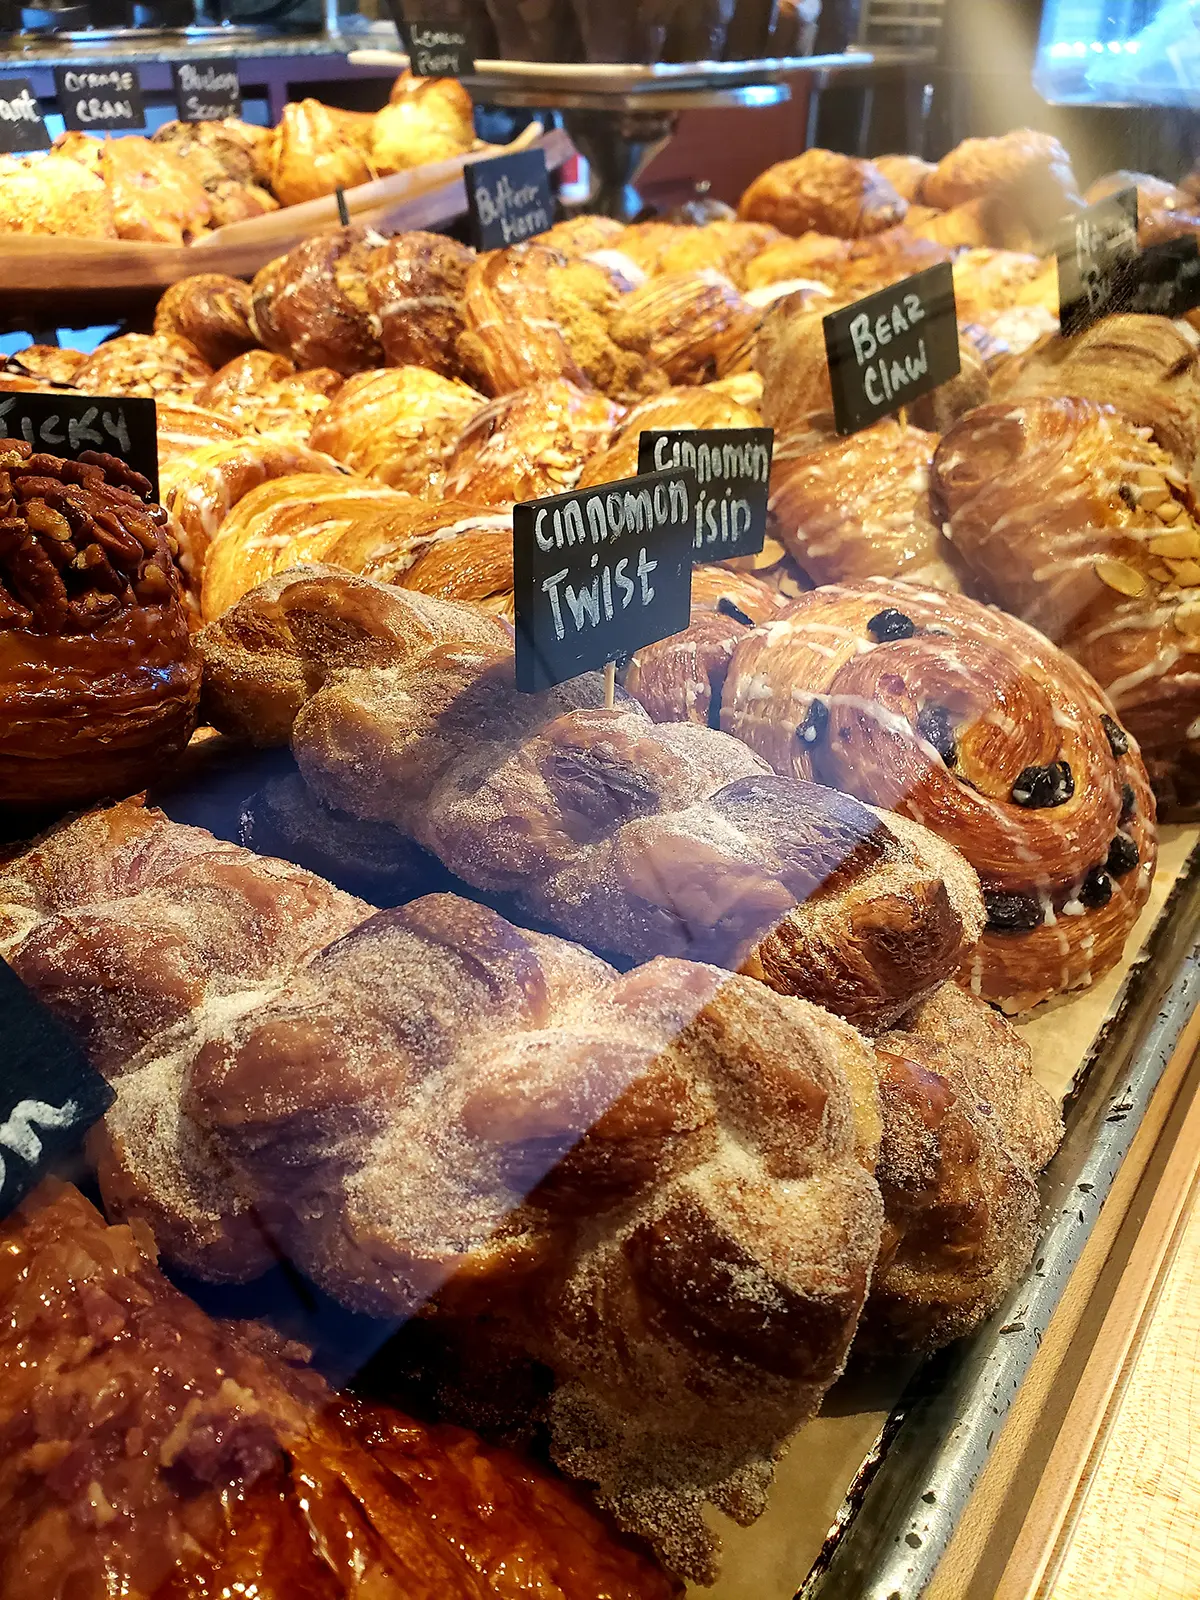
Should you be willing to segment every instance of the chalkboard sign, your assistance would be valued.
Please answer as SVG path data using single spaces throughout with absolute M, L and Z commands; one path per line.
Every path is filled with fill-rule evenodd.
M 692 531 L 694 523 L 695 484 L 689 473 L 671 469 L 515 506 L 513 523 L 517 687 L 523 692 L 538 692 L 686 628 L 690 616 Z
M 774 433 L 770 428 L 643 430 L 639 442 L 639 472 L 646 473 L 673 467 L 693 474 L 695 481 L 692 552 L 693 563 L 710 562 L 761 552 L 765 539 Z
M 1067 224 L 1057 250 L 1060 323 L 1063 335 L 1075 335 L 1105 316 L 1127 309 L 1138 279 L 1138 209 L 1136 188 L 1129 187 L 1078 212 Z
M 464 172 L 473 238 L 477 248 L 482 251 L 504 248 L 527 241 L 552 226 L 554 206 L 550 191 L 544 152 L 540 148 L 468 163 Z
M 86 67 L 54 67 L 54 73 L 59 107 L 66 129 L 88 131 L 143 130 L 146 124 L 141 84 L 136 67 L 99 65 Z
M 171 64 L 178 119 L 187 122 L 219 121 L 228 118 L 241 118 L 242 100 L 237 64 L 229 60 L 210 59 L 193 62 Z
M 150 481 L 155 501 L 158 497 L 156 405 L 150 398 L 105 397 L 57 392 L 0 392 L 0 438 L 21 438 L 39 450 L 72 460 L 91 450 L 115 455 Z
M 0 1055 L 0 1216 L 7 1216 L 51 1168 L 81 1143 L 88 1129 L 106 1113 L 116 1096 L 104 1079 L 95 1071 L 64 1026 L 17 977 L 8 964 L 0 960 L 0 1024 L 5 1046 Z
M 444 23 L 414 19 L 398 27 L 409 58 L 409 69 L 415 77 L 461 77 L 474 71 L 475 63 L 469 38 L 461 27 L 451 27 Z
M 26 78 L 0 79 L 0 154 L 18 154 L 49 148 L 51 141 L 42 116 L 37 98 L 33 95 L 30 81 Z
M 1148 246 L 1138 257 L 1137 280 L 1125 308 L 1132 312 L 1162 315 L 1171 318 L 1180 318 L 1200 305 L 1200 251 L 1193 233 Z
M 958 330 L 952 270 L 948 262 L 917 273 L 825 317 L 823 322 L 837 433 L 847 435 L 867 427 L 955 377 L 960 369 Z

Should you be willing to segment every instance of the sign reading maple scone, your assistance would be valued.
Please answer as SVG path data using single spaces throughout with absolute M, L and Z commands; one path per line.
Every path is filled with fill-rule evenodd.
M 697 486 L 685 471 L 670 468 L 624 481 L 515 506 L 513 525 L 517 687 L 524 693 L 540 692 L 686 628 L 690 612 L 692 534 Z

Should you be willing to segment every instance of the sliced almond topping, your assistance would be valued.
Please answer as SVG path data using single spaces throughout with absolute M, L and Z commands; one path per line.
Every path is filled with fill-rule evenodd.
M 1174 581 L 1184 587 L 1200 585 L 1200 561 L 1193 559 L 1171 560 L 1167 563 L 1173 573 Z
M 1154 563 L 1148 568 L 1149 576 L 1157 581 L 1164 583 L 1174 582 L 1174 576 L 1171 570 L 1163 563 Z
M 1200 641 L 1200 605 L 1194 604 L 1182 604 L 1174 611 L 1173 622 L 1176 630 L 1187 637 Z
M 1172 524 L 1183 514 L 1183 506 L 1179 501 L 1173 498 L 1168 498 L 1154 508 L 1156 516 L 1164 523 Z
M 1200 533 L 1192 528 L 1156 536 L 1149 541 L 1149 549 L 1152 555 L 1174 559 L 1192 559 L 1200 557 Z
M 1109 587 L 1127 596 L 1134 597 L 1141 595 L 1146 590 L 1146 579 L 1139 571 L 1127 563 L 1119 560 L 1108 558 L 1101 558 L 1094 563 L 1094 570 L 1098 578 Z

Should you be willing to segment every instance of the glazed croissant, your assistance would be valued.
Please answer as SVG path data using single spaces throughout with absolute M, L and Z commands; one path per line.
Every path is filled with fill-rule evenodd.
M 539 697 L 516 693 L 510 646 L 501 635 L 458 649 L 429 646 L 425 619 L 433 602 L 357 579 L 300 573 L 276 577 L 203 634 L 209 715 L 218 727 L 272 743 L 291 709 L 317 685 L 337 664 L 328 620 L 379 663 L 377 670 L 338 674 L 300 710 L 291 739 L 305 778 L 323 801 L 352 816 L 390 823 L 478 890 L 509 896 L 524 912 L 595 947 L 635 960 L 681 954 L 745 970 L 787 993 L 798 993 L 869 1026 L 886 1026 L 952 973 L 982 923 L 973 874 L 959 858 L 919 827 L 887 821 L 834 792 L 778 778 L 744 746 L 705 727 L 656 727 L 631 700 L 609 711 L 598 708 L 599 680 L 592 674 Z M 437 610 L 446 629 L 476 620 L 452 605 Z
M 608 323 L 613 338 L 619 345 L 644 351 L 648 361 L 663 372 L 672 385 L 698 384 L 726 375 L 749 363 L 749 351 L 760 317 L 729 280 L 711 271 L 658 274 L 624 296 Z
M 924 204 L 947 209 L 985 197 L 1000 197 L 1016 211 L 1035 235 L 1051 230 L 1066 212 L 1083 204 L 1066 150 L 1053 136 L 1022 127 L 999 137 L 967 138 L 947 154 L 923 180 L 920 193 Z
M 467 422 L 446 467 L 444 493 L 464 501 L 499 506 L 565 492 L 577 486 L 584 463 L 605 447 L 624 412 L 619 405 L 594 390 L 582 389 L 566 379 L 556 377 L 504 395 L 476 413 Z
M 371 258 L 366 283 L 368 303 L 379 324 L 382 349 L 389 366 L 422 366 L 446 378 L 459 379 L 467 377 L 456 346 L 464 328 L 462 300 L 475 252 L 471 248 L 438 234 L 415 231 L 396 236 L 378 249 Z
M 933 462 L 933 498 L 962 567 L 984 592 L 1058 643 L 1095 678 L 1138 743 L 1162 805 L 1189 805 L 1200 795 L 1200 680 L 1192 667 L 1193 641 L 1200 626 L 1200 529 L 1193 518 L 1185 476 L 1172 458 L 1122 413 L 1089 400 L 1062 396 L 987 405 L 960 420 L 940 443 Z
M 1153 800 L 1138 749 L 1089 675 L 1026 625 L 966 598 L 876 579 L 855 587 L 829 586 L 800 597 L 785 618 L 742 638 L 725 677 L 720 725 L 766 758 L 777 771 L 822 782 L 922 822 L 963 853 L 980 875 L 989 920 L 983 938 L 967 958 L 962 979 L 974 993 L 1018 1013 L 1055 994 L 1086 986 L 1114 966 L 1149 894 L 1157 850 Z
M 300 368 L 331 368 L 344 376 L 383 365 L 383 351 L 372 315 L 365 281 L 377 246 L 362 228 L 350 227 L 314 237 L 260 269 L 252 283 L 252 323 L 259 342 L 268 350 L 292 359 Z

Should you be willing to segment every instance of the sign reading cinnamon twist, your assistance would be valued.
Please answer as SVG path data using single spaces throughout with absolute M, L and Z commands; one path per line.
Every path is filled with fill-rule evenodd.
M 724 686 L 721 725 L 768 759 L 777 771 L 823 782 L 925 824 L 964 854 L 980 874 L 988 913 L 988 929 L 963 973 L 973 992 L 1018 1012 L 1056 993 L 1084 986 L 1115 964 L 1149 891 L 1156 855 L 1153 797 L 1136 744 L 1089 675 L 1030 627 L 968 599 L 880 579 L 857 587 L 827 586 L 802 597 L 786 617 L 744 638 L 736 650 Z

